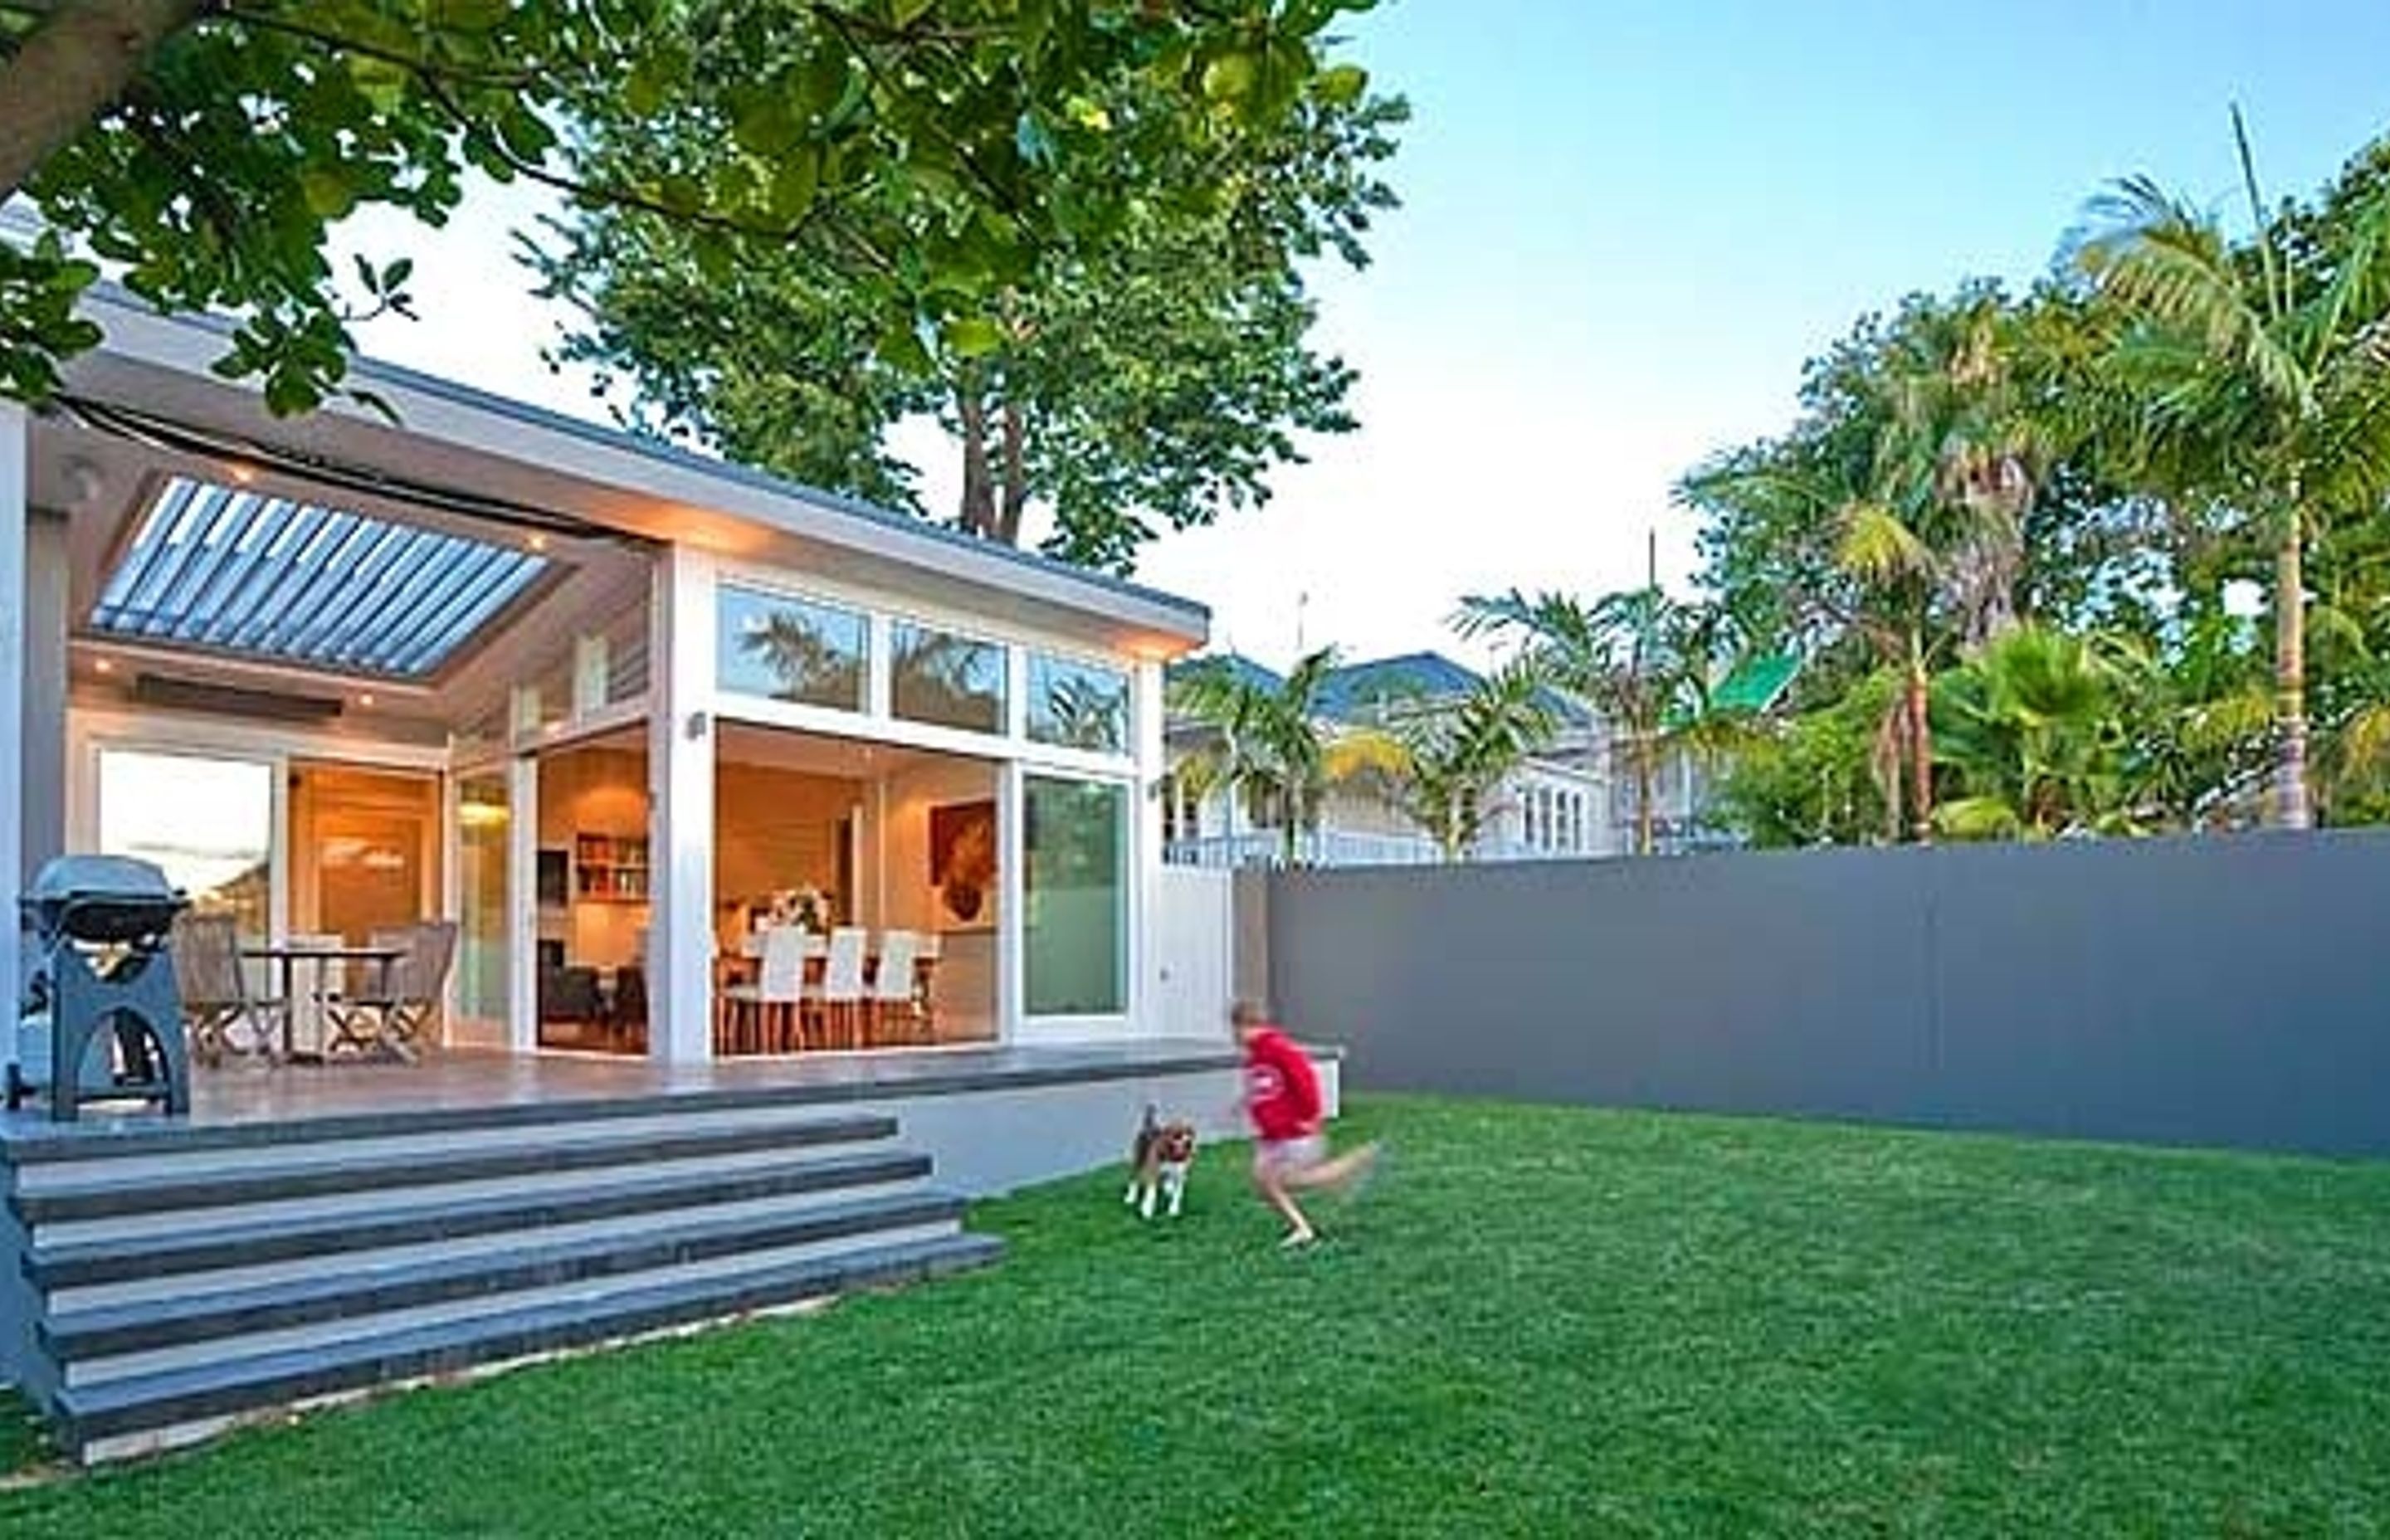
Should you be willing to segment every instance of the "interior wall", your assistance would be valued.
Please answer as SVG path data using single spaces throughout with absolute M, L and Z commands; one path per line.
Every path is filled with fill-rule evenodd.
M 926 763 L 888 776 L 881 808 L 879 881 L 884 927 L 925 930 L 935 934 L 941 958 L 932 975 L 932 993 L 938 1040 L 944 1042 L 987 1039 L 996 1036 L 997 912 L 1001 885 L 992 873 L 984 886 L 983 909 L 973 921 L 962 921 L 942 911 L 931 873 L 932 814 L 941 806 L 993 802 L 998 791 L 998 766 L 987 762 L 950 757 Z
M 300 932 L 345 931 L 351 941 L 362 943 L 371 926 L 343 926 L 339 903 L 327 902 L 322 858 L 327 841 L 347 837 L 369 840 L 405 837 L 413 846 L 414 892 L 397 899 L 388 918 L 392 924 L 438 914 L 441 910 L 443 828 L 437 777 L 314 762 L 293 764 L 289 770 L 288 799 L 290 928 Z
M 539 762 L 538 842 L 541 852 L 562 852 L 570 864 L 580 834 L 644 840 L 650 834 L 645 751 L 593 747 L 563 750 L 542 755 Z M 564 942 L 569 961 L 580 966 L 616 968 L 637 965 L 650 910 L 647 903 L 584 900 L 570 881 L 563 908 L 543 904 L 539 916 L 539 938 Z
M 717 764 L 715 804 L 715 877 L 716 929 L 726 947 L 735 945 L 740 923 L 752 906 L 766 903 L 775 892 L 809 886 L 829 896 L 835 915 L 842 922 L 866 919 L 861 894 L 838 892 L 840 821 L 854 815 L 869 792 L 866 782 L 765 765 L 726 762 Z
M 890 927 L 953 933 L 993 932 L 996 927 L 996 882 L 986 883 L 983 907 L 976 918 L 967 921 L 941 913 L 931 872 L 931 816 L 937 807 L 993 802 L 997 793 L 996 766 L 985 762 L 949 757 L 910 767 L 887 777 L 883 819 L 881 887 L 883 924 Z

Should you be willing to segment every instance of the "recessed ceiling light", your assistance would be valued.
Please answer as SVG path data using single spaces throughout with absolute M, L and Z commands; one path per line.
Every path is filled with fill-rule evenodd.
M 244 462 L 233 462 L 227 468 L 227 473 L 230 479 L 238 485 L 247 486 L 255 481 L 257 473 L 255 468 Z
M 357 698 L 357 702 L 360 707 L 370 709 L 375 705 L 375 698 L 371 692 L 363 692 Z
M 112 660 L 104 657 L 96 660 L 95 665 L 96 671 L 101 674 L 109 674 L 114 673 L 115 665 Z
M 544 534 L 533 533 L 528 538 L 526 543 L 529 550 L 535 554 L 545 553 L 547 548 L 547 539 Z

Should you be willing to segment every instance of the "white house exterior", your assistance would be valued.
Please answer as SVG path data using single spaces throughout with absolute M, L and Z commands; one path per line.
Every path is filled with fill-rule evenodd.
M 1 757 L 0 870 L 12 888 L 60 851 L 150 854 L 262 941 L 359 929 L 396 907 L 461 927 L 445 1040 L 531 1053 L 610 1051 L 687 1065 L 721 1056 L 720 992 L 765 903 L 805 890 L 843 923 L 935 937 L 937 1012 L 958 1040 L 1017 1044 L 1129 1039 L 1155 1033 L 1151 925 L 1162 861 L 1163 665 L 1205 640 L 1202 606 L 408 371 L 360 363 L 353 379 L 390 404 L 397 422 L 344 404 L 296 420 L 268 417 L 252 389 L 211 375 L 224 332 L 105 291 L 88 304 L 107 340 L 70 366 L 62 400 L 38 412 L 0 402 L 0 725 L 19 748 Z M 633 980 L 643 985 L 636 1032 L 571 1036 L 548 985 L 598 983 L 619 1023 Z M 18 998 L 20 956 L 0 947 L 0 998 Z
M 1468 853 L 1471 860 L 1578 858 L 1616 853 L 1619 848 L 1599 731 L 1572 712 L 1553 744 L 1504 777 L 1484 812 L 1483 830 Z M 1305 864 L 1324 866 L 1431 864 L 1444 859 L 1433 840 L 1376 791 L 1361 786 L 1339 786 L 1326 794 L 1317 828 L 1299 836 L 1297 855 Z M 1322 724 L 1330 728 L 1378 723 L 1391 711 L 1429 709 L 1474 688 L 1479 676 L 1450 659 L 1433 653 L 1415 653 L 1344 665 L 1331 674 L 1321 689 Z M 1223 790 L 1194 799 L 1174 781 L 1165 785 L 1163 834 L 1167 860 L 1194 866 L 1235 866 L 1270 863 L 1283 853 L 1279 830 L 1257 828 Z M 1205 732 L 1199 725 L 1181 722 L 1170 725 L 1168 752 L 1174 764 L 1192 753 Z M 1240 657 L 1229 664 L 1268 683 L 1277 676 Z

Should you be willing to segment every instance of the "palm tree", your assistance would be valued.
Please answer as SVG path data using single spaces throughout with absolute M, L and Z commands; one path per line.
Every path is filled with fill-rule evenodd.
M 2051 456 L 2051 433 L 2028 384 L 2035 350 L 1996 289 L 1975 288 L 1952 302 L 1916 302 L 1855 369 L 1839 429 L 1789 441 L 1766 456 L 1727 458 L 1686 479 L 1678 496 L 1695 507 L 1764 507 L 1792 528 L 1806 527 L 1832 590 L 1804 596 L 1832 624 L 1858 635 L 1902 684 L 1879 726 L 1872 758 L 1892 833 L 1924 842 L 1934 828 L 1930 685 L 1939 659 L 1954 645 L 1981 645 L 2015 623 L 2025 527 Z
M 1675 601 L 1654 584 L 1582 602 L 1552 591 L 1532 597 L 1515 589 L 1503 596 L 1465 597 L 1454 626 L 1465 637 L 1498 636 L 1523 644 L 1516 661 L 1540 682 L 1585 703 L 1625 738 L 1637 795 L 1636 853 L 1649 855 L 1654 847 L 1653 796 L 1659 761 L 1673 738 L 1672 719 L 1707 686 L 1712 661 L 1707 643 L 1715 633 L 1706 608 Z
M 1504 779 L 1550 739 L 1558 724 L 1548 687 L 1539 671 L 1515 661 L 1457 701 L 1427 706 L 1392 717 L 1386 728 L 1400 751 L 1399 765 L 1392 780 L 1390 799 L 1402 814 L 1429 833 L 1446 862 L 1462 861 L 1482 835 L 1486 818 L 1496 810 L 1494 797 Z
M 1279 835 L 1281 865 L 1297 865 L 1303 836 L 1316 829 L 1329 787 L 1367 774 L 1399 775 L 1403 761 L 1400 748 L 1382 731 L 1338 728 L 1327 725 L 1321 708 L 1322 688 L 1339 663 L 1335 648 L 1306 653 L 1281 682 L 1272 685 L 1234 668 L 1224 659 L 1206 659 L 1182 673 L 1170 686 L 1172 710 L 1211 729 L 1207 738 L 1174 773 L 1183 788 L 1199 799 L 1222 790 Z
M 2036 840 L 2079 833 L 2127 833 L 2138 831 L 2125 712 L 2129 674 L 2147 663 L 2120 643 L 2088 641 L 2038 624 L 2014 627 L 1935 681 L 1936 751 L 1954 773 L 1960 795 L 1939 806 L 1935 820 L 1942 832 L 1962 839 L 2013 838 Z
M 2307 543 L 2336 517 L 2373 514 L 2390 488 L 2390 188 L 2376 186 L 2306 243 L 2295 263 L 2286 246 L 2286 221 L 2268 217 L 2240 112 L 2231 117 L 2254 236 L 2236 248 L 2213 216 L 2187 206 L 2145 178 L 2124 181 L 2091 204 L 2089 228 L 2075 243 L 2078 265 L 2126 320 L 2111 363 L 2141 403 L 2147 441 L 2141 470 L 2163 492 L 2204 499 L 2239 513 L 2273 546 L 2275 818 L 2284 828 L 2309 828 L 2306 558 Z

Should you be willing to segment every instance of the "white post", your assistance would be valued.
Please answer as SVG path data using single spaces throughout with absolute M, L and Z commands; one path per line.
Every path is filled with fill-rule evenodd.
M 530 1053 L 537 1048 L 540 901 L 537 887 L 539 836 L 539 761 L 524 755 L 508 759 L 506 769 L 508 815 L 508 930 L 513 964 L 508 973 L 507 1041 L 510 1053 Z
M 22 819 L 24 714 L 29 472 L 29 418 L 22 405 L 0 398 L 0 741 L 7 747 L 0 755 L 0 900 L 5 900 L 6 943 L 0 949 L 0 1059 L 15 1061 L 24 960 L 17 901 L 25 882 Z
M 648 963 L 651 970 L 649 1058 L 664 1064 L 704 1063 L 712 1058 L 713 934 L 714 738 L 712 705 L 715 686 L 715 562 L 706 552 L 675 545 L 655 557 L 651 612 L 651 682 L 649 771 L 652 836 Z
M 1185 962 L 1163 955 L 1160 924 L 1164 849 L 1162 799 L 1166 769 L 1163 665 L 1141 661 L 1135 669 L 1131 707 L 1137 775 L 1129 789 L 1127 955 L 1125 959 L 1127 995 L 1124 1002 L 1131 1033 L 1158 1035 L 1167 970 Z
M 998 1042 L 1010 1044 L 1019 1038 L 1024 1016 L 1024 982 L 1027 886 L 1023 869 L 1026 849 L 1024 835 L 1025 777 L 1020 761 L 1008 758 L 997 766 L 998 918 L 996 929 L 996 1022 Z

